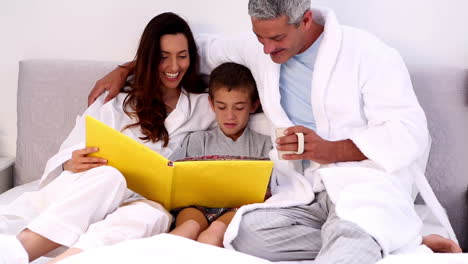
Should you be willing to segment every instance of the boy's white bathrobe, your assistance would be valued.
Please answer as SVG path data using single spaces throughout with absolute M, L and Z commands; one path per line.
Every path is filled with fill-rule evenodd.
M 277 187 L 273 189 L 274 196 L 264 204 L 246 206 L 240 209 L 227 231 L 224 242 L 226 247 L 233 247 L 229 244 L 235 237 L 243 213 L 261 207 L 282 207 L 310 203 L 314 197 L 313 193 L 326 189 L 336 208 L 339 217 L 354 222 L 375 238 L 383 248 L 385 254 L 408 249 L 421 243 L 420 231 L 422 223 L 414 211 L 413 200 L 415 196 L 414 185 L 418 188 L 424 198 L 447 231 L 451 239 L 456 239 L 447 217 L 424 177 L 430 142 L 425 115 L 413 91 L 411 81 L 405 65 L 397 51 L 387 46 L 372 35 L 357 29 L 340 25 L 332 11 L 327 9 L 312 9 L 314 20 L 325 27 L 322 43 L 319 49 L 313 75 L 311 101 L 318 135 L 325 139 L 333 141 L 351 139 L 369 160 L 359 162 L 350 162 L 319 166 L 315 163 L 303 173 L 298 162 L 279 161 L 274 149 L 270 155 L 275 162 L 278 173 L 276 177 Z M 255 78 L 264 112 L 275 128 L 293 126 L 281 106 L 279 88 L 280 65 L 273 62 L 251 32 L 246 35 L 223 38 L 202 34 L 197 40 L 201 53 L 203 71 L 207 73 L 221 63 L 231 61 L 243 64 L 250 68 Z
M 56 242 L 68 246 L 73 246 L 84 249 L 116 243 L 129 238 L 138 238 L 167 231 L 170 225 L 170 216 L 161 206 L 155 205 L 156 210 L 143 203 L 118 208 L 120 205 L 142 197 L 128 190 L 121 174 L 115 169 L 102 167 L 79 173 L 62 172 L 61 166 L 66 161 L 70 159 L 73 151 L 85 147 L 85 116 L 90 115 L 120 131 L 126 126 L 135 123 L 135 119 L 131 119 L 123 110 L 123 102 L 127 94 L 121 93 L 114 99 L 103 105 L 105 95 L 101 95 L 83 114 L 77 118 L 75 126 L 56 154 L 48 160 L 44 173 L 40 181 L 41 188 L 38 192 L 25 193 L 12 203 L 0 209 L 0 233 L 16 234 L 26 226 Z M 214 115 L 209 106 L 207 94 L 190 94 L 183 90 L 177 103 L 176 107 L 166 119 L 165 126 L 171 138 L 167 147 L 163 147 L 161 142 L 141 142 L 148 147 L 167 157 L 179 146 L 180 142 L 189 132 L 209 129 L 214 123 Z M 143 135 L 139 126 L 123 130 L 124 134 L 139 141 Z M 51 206 L 55 208 L 54 213 L 43 214 Z M 112 216 L 108 216 L 105 222 L 98 222 L 116 209 Z M 94 231 L 93 235 L 81 234 L 88 229 L 87 233 Z M 131 223 L 125 223 L 126 219 L 130 219 Z M 114 187 L 107 187 L 107 185 L 117 185 Z M 104 176 L 112 178 L 104 180 Z

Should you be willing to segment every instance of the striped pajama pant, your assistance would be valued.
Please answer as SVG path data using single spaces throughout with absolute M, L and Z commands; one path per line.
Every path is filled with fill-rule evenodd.
M 232 245 L 236 250 L 272 261 L 286 261 L 313 260 L 315 264 L 328 263 L 326 264 L 343 263 L 349 264 L 356 263 L 363 264 L 370 263 L 374 264 L 382 258 L 381 248 L 372 237 L 354 223 L 342 220 L 336 215 L 334 205 L 325 191 L 316 195 L 316 199 L 311 204 L 286 208 L 274 208 L 258 209 L 245 214 L 240 224 L 237 237 L 233 240 Z

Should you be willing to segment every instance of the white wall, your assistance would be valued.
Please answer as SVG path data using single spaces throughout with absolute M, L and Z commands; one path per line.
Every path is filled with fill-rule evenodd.
M 195 32 L 205 31 L 230 33 L 250 30 L 250 22 L 247 13 L 247 0 L 141 0 L 137 1 L 119 0 L 67 0 L 17 0 L 15 1 L 3 1 L 0 11 L 0 155 L 15 156 L 16 134 L 16 97 L 18 61 L 24 59 L 41 58 L 84 59 L 120 61 L 129 60 L 133 57 L 139 36 L 147 22 L 158 13 L 166 11 L 174 11 L 189 20 Z M 431 66 L 448 66 L 468 68 L 468 36 L 464 16 L 468 7 L 468 1 L 461 0 L 315 0 L 316 3 L 333 7 L 342 23 L 367 29 L 401 51 L 406 60 L 413 64 L 419 64 Z
M 464 0 L 311 0 L 334 9 L 341 23 L 365 29 L 373 33 L 392 46 L 398 49 L 409 64 L 457 67 L 468 68 L 468 20 L 467 16 L 468 6 L 468 1 Z
M 224 1 L 210 0 L 140 0 L 136 1 L 120 0 L 18 0 L 14 1 L 2 1 L 0 8 L 0 139 L 0 155 L 15 156 L 16 148 L 16 98 L 18 71 L 18 61 L 23 59 L 42 58 L 75 59 L 83 59 L 117 61 L 132 60 L 141 34 L 147 22 L 157 14 L 163 12 L 172 11 L 185 17 L 191 23 L 193 30 L 204 31 L 246 31 L 250 29 L 248 15 L 246 11 L 247 0 Z M 201 6 L 206 7 L 202 11 Z

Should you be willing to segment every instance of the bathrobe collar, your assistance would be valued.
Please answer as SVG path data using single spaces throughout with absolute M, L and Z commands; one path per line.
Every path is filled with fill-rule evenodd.
M 183 87 L 181 91 L 178 101 L 175 108 L 167 117 L 164 124 L 169 135 L 173 133 L 175 130 L 181 126 L 183 122 L 189 118 L 191 111 L 191 104 L 189 94 Z
M 313 108 L 313 112 L 317 123 L 317 133 L 321 136 L 328 136 L 329 132 L 329 127 L 325 109 L 325 102 L 326 90 L 341 47 L 342 32 L 335 15 L 332 10 L 325 8 L 311 8 L 314 21 L 324 26 L 323 39 L 316 59 L 313 76 L 311 100 Z M 270 73 L 268 77 L 262 81 L 266 84 L 262 87 L 272 87 L 263 91 L 263 102 L 262 106 L 275 127 L 289 127 L 294 125 L 286 114 L 280 103 L 279 81 L 281 65 L 273 62 L 268 58 L 270 62 L 264 72 Z
M 327 88 L 338 57 L 339 52 L 341 48 L 342 36 L 341 28 L 333 11 L 329 9 L 314 8 L 312 11 L 313 19 L 315 22 L 324 26 L 323 40 L 319 49 L 316 61 L 314 67 L 312 82 L 311 86 L 313 87 L 311 95 L 311 99 L 314 116 L 317 126 L 317 134 L 325 138 L 329 137 L 330 129 L 325 108 Z

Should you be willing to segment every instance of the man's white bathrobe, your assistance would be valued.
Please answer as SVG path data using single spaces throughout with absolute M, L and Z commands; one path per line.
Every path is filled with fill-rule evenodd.
M 351 139 L 369 160 L 358 162 L 347 162 L 320 166 L 314 163 L 302 173 L 299 162 L 279 161 L 275 149 L 270 155 L 275 162 L 278 173 L 275 178 L 272 198 L 264 204 L 246 206 L 240 209 L 226 233 L 224 243 L 227 248 L 235 237 L 243 213 L 261 207 L 282 207 L 310 203 L 314 197 L 313 193 L 326 189 L 331 199 L 335 203 L 338 216 L 357 224 L 376 239 L 386 254 L 413 247 L 421 243 L 420 231 L 422 223 L 414 211 L 413 201 L 415 196 L 413 188 L 417 187 L 452 239 L 456 239 L 447 217 L 424 177 L 430 142 L 425 115 L 413 91 L 411 81 L 405 65 L 398 52 L 362 30 L 340 25 L 332 11 L 327 9 L 312 9 L 314 20 L 325 27 L 322 43 L 319 49 L 313 75 L 311 101 L 318 135 L 325 139 L 333 141 Z M 201 53 L 203 72 L 208 73 L 220 63 L 231 61 L 243 64 L 250 68 L 256 81 L 263 109 L 275 128 L 294 126 L 281 107 L 279 88 L 280 65 L 273 62 L 268 55 L 263 54 L 261 45 L 251 32 L 245 35 L 224 38 L 202 34 L 197 40 Z
M 44 173 L 40 181 L 41 189 L 36 192 L 24 194 L 5 208 L 0 208 L 0 230 L 7 229 L 0 232 L 13 234 L 20 231 L 26 226 L 32 230 L 58 243 L 68 246 L 74 246 L 83 249 L 112 244 L 131 238 L 139 238 L 167 231 L 171 222 L 171 218 L 167 211 L 158 205 L 151 207 L 144 203 L 118 208 L 121 204 L 143 198 L 127 189 L 121 173 L 110 167 L 101 167 L 80 173 L 61 172 L 61 167 L 64 162 L 70 159 L 73 151 L 85 147 L 85 116 L 90 115 L 120 131 L 126 126 L 135 123 L 135 119 L 130 118 L 123 110 L 123 103 L 127 94 L 121 93 L 114 99 L 103 105 L 105 95 L 101 95 L 83 114 L 77 118 L 75 126 L 69 136 L 62 144 L 58 153 L 48 160 Z M 209 106 L 207 94 L 190 94 L 183 90 L 175 108 L 165 120 L 165 125 L 170 137 L 168 147 L 163 147 L 161 142 L 141 142 L 146 146 L 168 158 L 179 145 L 181 141 L 189 132 L 208 129 L 214 125 L 214 115 Z M 124 134 L 139 141 L 143 135 L 139 126 L 123 130 Z M 54 208 L 53 213 L 50 213 L 50 208 Z M 94 231 L 93 235 L 87 234 Z M 105 222 L 99 222 L 105 218 Z

